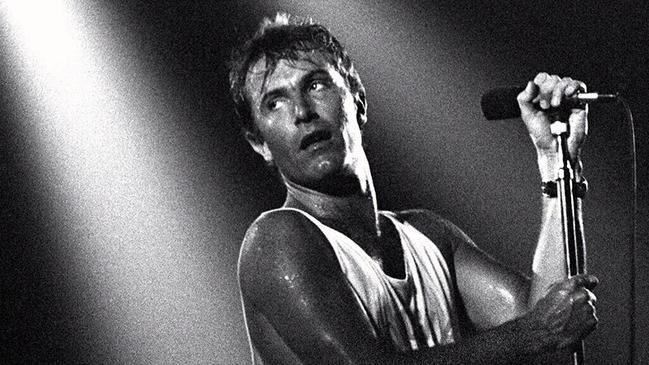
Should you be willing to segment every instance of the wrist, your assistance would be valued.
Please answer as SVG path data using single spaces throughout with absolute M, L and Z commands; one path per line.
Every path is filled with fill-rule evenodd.
M 541 186 L 541 190 L 543 195 L 550 198 L 556 198 L 558 195 L 558 183 L 554 181 L 542 181 Z M 584 199 L 588 190 L 588 184 L 585 178 L 581 177 L 581 181 L 573 181 L 572 187 L 573 191 L 575 197 L 582 199 Z
M 558 171 L 561 166 L 561 161 L 558 160 L 558 156 L 556 152 L 550 152 L 537 150 L 537 161 L 539 170 L 541 177 L 541 182 L 556 181 Z M 583 180 L 582 173 L 582 165 L 581 161 L 578 157 L 571 161 L 571 166 L 573 170 L 573 177 L 576 182 L 580 182 Z

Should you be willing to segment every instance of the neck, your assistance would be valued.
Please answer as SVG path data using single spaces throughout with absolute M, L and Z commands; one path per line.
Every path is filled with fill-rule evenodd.
M 310 189 L 292 182 L 285 178 L 283 179 L 287 188 L 287 198 L 284 206 L 301 209 L 319 219 L 325 221 L 342 229 L 342 230 L 357 229 L 369 230 L 380 234 L 378 226 L 378 215 L 376 199 L 374 188 L 370 178 L 365 179 L 365 184 L 356 193 L 339 196 L 327 194 L 322 192 Z

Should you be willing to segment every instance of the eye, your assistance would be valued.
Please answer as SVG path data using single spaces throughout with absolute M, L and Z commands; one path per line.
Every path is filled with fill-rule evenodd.
M 272 111 L 276 110 L 280 108 L 283 100 L 280 98 L 276 98 L 269 100 L 266 104 L 266 108 L 271 111 Z
M 327 83 L 325 81 L 321 80 L 317 80 L 312 82 L 311 83 L 309 86 L 309 90 L 312 91 L 320 91 L 326 87 L 327 85 Z

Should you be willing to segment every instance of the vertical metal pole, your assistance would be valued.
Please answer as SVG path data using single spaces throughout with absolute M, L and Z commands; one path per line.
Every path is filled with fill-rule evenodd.
M 585 248 L 583 240 L 583 235 L 578 234 L 576 218 L 575 214 L 576 198 L 574 194 L 574 171 L 570 159 L 567 141 L 569 133 L 567 123 L 561 119 L 561 115 L 557 114 L 552 114 L 553 122 L 551 126 L 552 133 L 557 137 L 557 158 L 560 163 L 556 181 L 557 185 L 557 195 L 560 200 L 561 205 L 563 236 L 567 267 L 566 272 L 569 277 L 585 273 Z M 574 348 L 572 355 L 572 363 L 576 365 L 583 365 L 585 362 L 585 352 L 583 339 Z

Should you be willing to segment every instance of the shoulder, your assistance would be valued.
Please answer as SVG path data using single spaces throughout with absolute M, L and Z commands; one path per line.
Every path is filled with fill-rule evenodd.
M 472 241 L 466 233 L 452 222 L 436 213 L 426 209 L 413 209 L 395 212 L 396 217 L 399 221 L 408 223 L 414 227 L 430 239 L 444 252 L 444 249 L 450 250 L 452 254 L 460 247 L 465 244 L 474 245 Z
M 279 209 L 262 213 L 249 227 L 244 237 L 242 249 L 242 254 L 247 254 L 251 248 L 269 250 L 281 245 L 288 247 L 292 245 L 297 247 L 303 242 L 318 236 L 322 236 L 320 229 L 305 213 L 294 209 Z
M 239 263 L 239 279 L 245 319 L 250 340 L 255 350 L 267 363 L 287 363 L 289 358 L 301 363 L 357 363 L 382 350 L 367 313 L 339 265 L 333 249 L 316 223 L 300 211 L 280 210 L 263 214 L 252 224 L 244 240 Z
M 263 213 L 252 223 L 245 235 L 240 252 L 238 266 L 239 282 L 244 299 L 266 295 L 268 291 L 278 292 L 277 286 L 290 285 L 288 278 L 301 277 L 306 277 L 328 273 L 339 267 L 335 254 L 326 237 L 317 225 L 303 213 L 295 210 L 283 209 Z

